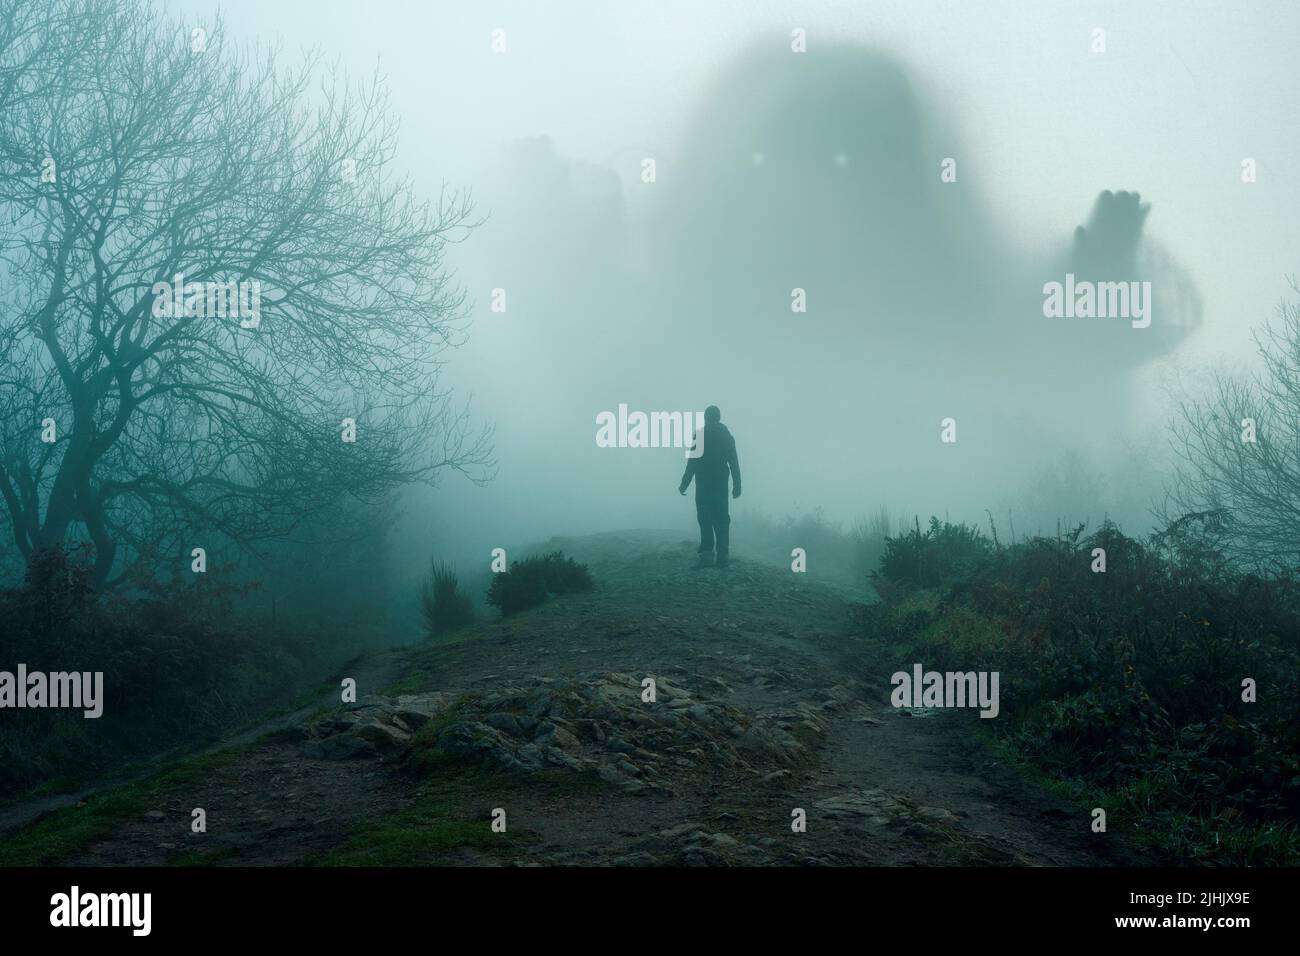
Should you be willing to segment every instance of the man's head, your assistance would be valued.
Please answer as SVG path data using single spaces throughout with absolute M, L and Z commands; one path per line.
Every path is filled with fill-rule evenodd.
M 716 423 L 720 422 L 721 416 L 720 409 L 715 405 L 709 405 L 704 412 L 704 419 L 706 423 Z

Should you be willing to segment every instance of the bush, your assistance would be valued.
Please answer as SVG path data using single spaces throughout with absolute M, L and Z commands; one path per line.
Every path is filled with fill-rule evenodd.
M 930 669 L 999 671 L 1003 719 L 993 722 L 1010 747 L 1052 779 L 1095 792 L 1098 788 L 1178 861 L 1294 864 L 1300 857 L 1300 836 L 1292 823 L 1300 814 L 1300 589 L 1292 578 L 1232 572 L 1204 535 L 1192 534 L 1186 522 L 1139 542 L 1108 522 L 1088 537 L 1081 527 L 1053 538 L 1032 538 L 1002 549 L 983 546 L 971 533 L 932 522 L 929 531 L 892 539 L 885 559 L 886 605 L 863 619 L 873 636 L 889 642 L 898 667 L 921 661 Z M 1257 703 L 1241 700 L 1246 676 L 1257 683 Z M 1105 549 L 1106 571 L 1094 571 L 1095 549 Z
M 452 567 L 434 560 L 430 578 L 421 589 L 421 604 L 426 628 L 430 637 L 439 637 L 474 621 L 474 611 L 470 599 L 459 591 L 457 575 Z
M 72 710 L 8 711 L 0 721 L 0 800 L 60 779 L 82 786 L 105 772 L 117 772 L 123 761 L 221 735 L 250 721 L 271 706 L 290 704 L 296 692 L 315 685 L 360 649 L 347 623 L 272 624 L 239 616 L 236 590 L 223 585 L 224 575 L 199 575 L 157 585 L 151 592 L 97 597 L 88 586 L 90 571 L 85 549 L 54 548 L 32 557 L 21 587 L 0 589 L 0 669 L 11 670 L 20 662 L 33 671 L 101 671 L 104 675 L 104 715 L 91 721 Z
M 991 550 L 990 545 L 977 528 L 961 523 L 955 525 L 931 516 L 929 526 L 923 534 L 918 521 L 914 530 L 904 535 L 885 539 L 885 552 L 880 564 L 880 575 L 892 582 L 924 588 L 957 582 L 965 579 L 977 568 Z
M 508 571 L 494 575 L 487 596 L 488 603 L 500 609 L 504 617 L 542 604 L 550 596 L 589 591 L 595 586 L 587 567 L 565 557 L 562 552 L 557 551 L 546 555 L 531 557 L 515 563 Z

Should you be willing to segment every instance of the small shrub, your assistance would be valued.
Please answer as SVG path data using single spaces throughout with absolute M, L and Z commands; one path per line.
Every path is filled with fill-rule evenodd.
M 430 637 L 439 637 L 474 621 L 474 613 L 472 603 L 468 597 L 459 591 L 457 575 L 452 567 L 442 562 L 433 561 L 430 577 L 421 590 L 421 605 L 426 628 Z
M 931 517 L 928 529 L 922 532 L 918 522 L 913 530 L 885 540 L 885 552 L 880 564 L 881 576 L 892 581 L 914 587 L 929 588 L 963 581 L 980 566 L 991 550 L 990 544 L 975 527 L 962 523 L 954 524 Z
M 587 567 L 565 557 L 562 552 L 557 551 L 546 555 L 531 557 L 515 563 L 508 571 L 494 575 L 487 596 L 488 603 L 499 608 L 505 617 L 542 604 L 548 597 L 593 590 L 594 583 Z

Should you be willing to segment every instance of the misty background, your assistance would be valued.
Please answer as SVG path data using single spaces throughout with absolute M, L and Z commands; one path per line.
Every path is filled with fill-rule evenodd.
M 1298 146 L 1294 53 L 1300 10 L 1283 3 L 1252 4 L 1249 14 L 1213 3 L 1002 4 L 996 13 L 954 3 L 684 3 L 276 2 L 229 0 L 221 6 L 229 39 L 326 50 L 355 76 L 380 68 L 402 123 L 399 160 L 427 196 L 444 184 L 471 190 L 484 223 L 448 256 L 468 299 L 468 341 L 449 355 L 443 383 L 471 401 L 474 421 L 495 426 L 496 479 L 481 487 L 454 476 L 404 495 L 391 568 L 395 582 L 425 573 L 429 554 L 485 569 L 492 549 L 618 528 L 659 527 L 694 536 L 693 503 L 675 494 L 683 463 L 680 449 L 599 449 L 594 441 L 600 411 L 696 411 L 717 403 L 738 441 L 746 494 L 733 508 L 733 547 L 744 557 L 748 517 L 822 511 L 834 523 L 872 512 L 1013 522 L 1018 535 L 1109 516 L 1139 534 L 1160 488 L 1171 390 L 1199 391 L 1209 365 L 1252 366 L 1251 328 L 1271 318 L 1293 270 L 1297 185 L 1286 169 Z M 1041 286 L 1069 270 L 1072 235 L 1103 190 L 1137 190 L 1149 205 L 1133 276 L 1155 281 L 1154 324 L 1043 318 Z M 209 4 L 170 4 L 201 26 L 213 16 Z M 957 419 L 958 443 L 940 444 L 940 420 Z M 790 312 L 792 288 L 807 289 L 808 313 Z M 940 161 L 956 158 L 958 182 L 940 183 Z M 1241 183 L 1242 158 L 1256 159 L 1258 183 Z M 808 53 L 790 53 L 793 28 L 806 30 Z M 506 290 L 507 311 L 491 311 L 492 289 Z M 656 160 L 656 182 L 641 181 L 643 159 Z M 1091 51 L 1096 27 L 1105 29 L 1105 53 Z M 493 30 L 504 30 L 506 52 L 493 52 Z
M 170 0 L 0 0 L 0 523 L 0 693 L 1 864 L 401 863 L 530 862 L 1096 864 L 1084 812 L 1107 807 L 1154 862 L 1292 865 L 1300 856 L 1300 281 L 1294 273 L 1296 11 L 1283 6 L 1008 4 L 993 13 L 956 4 L 271 3 Z M 608 418 L 694 416 L 713 404 L 737 448 L 730 558 L 710 480 L 697 502 L 682 493 L 683 447 L 607 447 Z M 1002 675 L 997 728 L 903 720 L 888 686 L 923 663 L 940 675 Z M 865 841 L 825 827 L 787 847 L 744 830 L 798 804 L 870 821 Z M 484 828 L 482 806 L 568 815 L 512 847 Z M 233 810 L 218 841 L 162 839 L 186 806 Z M 71 674 L 103 678 L 103 720 L 78 714 Z M 1061 285 L 1095 291 L 1102 315 L 1046 307 Z M 648 709 L 644 675 L 663 675 L 668 707 Z M 968 758 L 976 741 L 1015 775 Z

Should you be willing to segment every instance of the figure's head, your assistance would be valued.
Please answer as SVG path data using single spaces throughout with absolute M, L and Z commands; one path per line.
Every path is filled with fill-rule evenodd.
M 709 405 L 704 412 L 704 419 L 707 425 L 720 422 L 721 416 L 720 409 L 715 405 Z

